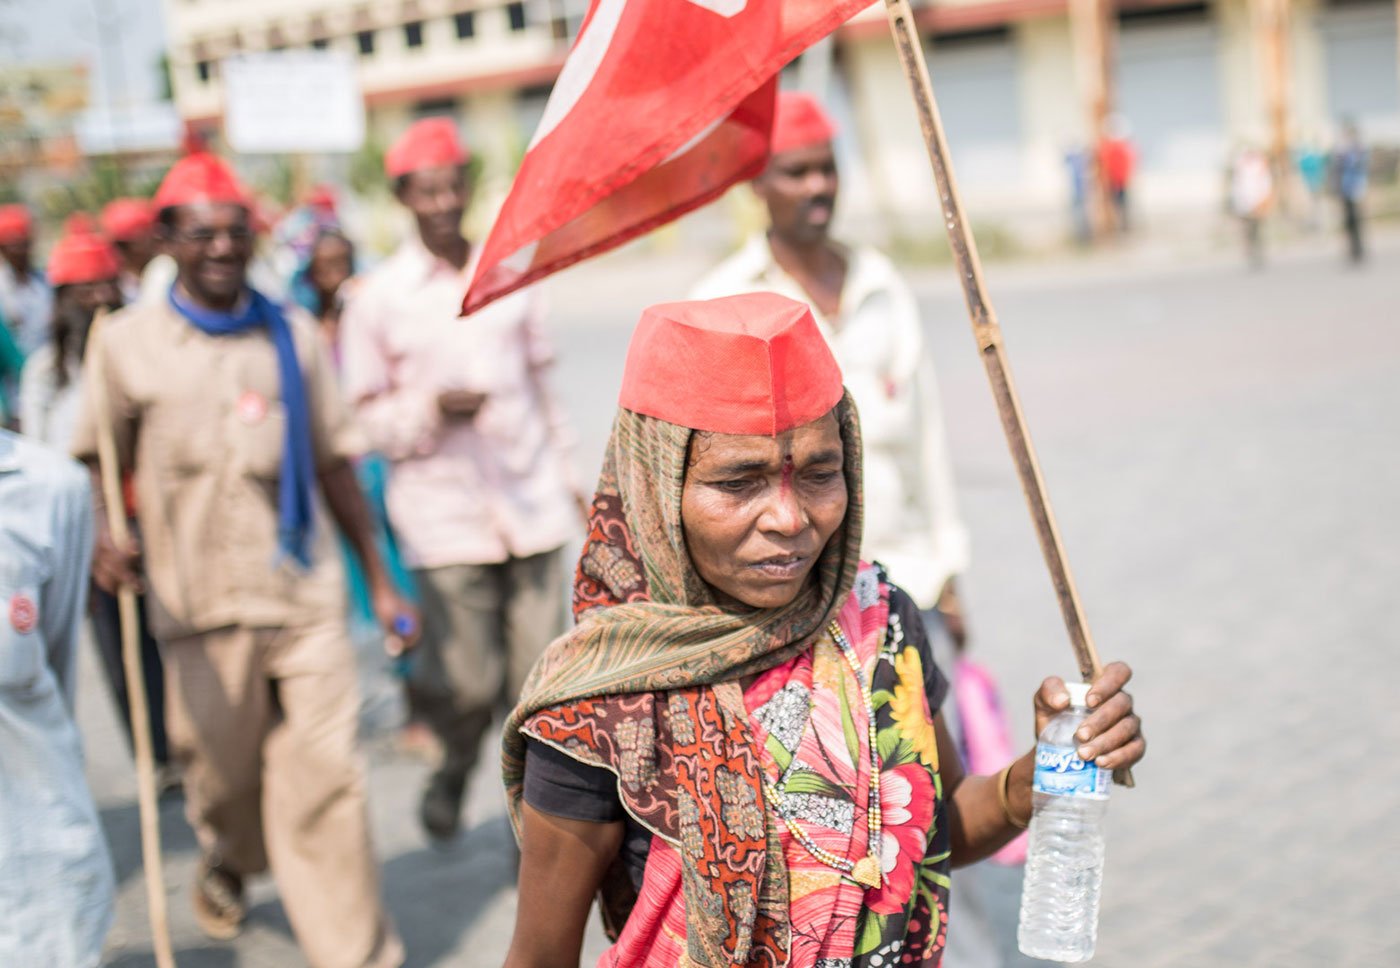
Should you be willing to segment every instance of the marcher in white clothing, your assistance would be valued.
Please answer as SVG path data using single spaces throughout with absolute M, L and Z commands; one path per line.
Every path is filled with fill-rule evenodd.
M 839 185 L 831 145 L 834 127 L 812 99 L 786 92 L 780 95 L 769 168 L 753 185 L 767 205 L 771 223 L 767 234 L 757 235 L 694 288 L 692 298 L 707 299 L 766 289 L 811 304 L 860 411 L 864 446 L 866 510 L 863 556 L 882 562 L 923 610 L 940 609 L 955 637 L 962 635 L 955 577 L 968 565 L 969 541 L 958 511 L 936 380 L 913 294 L 887 258 L 871 247 L 846 247 L 828 236 Z
M 114 884 L 112 864 L 84 774 L 80 739 L 72 714 L 78 637 L 87 596 L 93 529 L 87 474 L 77 463 L 37 443 L 0 429 L 0 778 L 0 948 L 0 965 L 87 968 L 98 964 L 113 914 Z
M 870 247 L 844 245 L 829 236 L 840 184 L 833 149 L 836 128 L 819 103 L 807 95 L 785 92 L 778 97 L 768 168 L 752 184 L 768 211 L 770 227 L 710 273 L 692 292 L 692 298 L 709 299 L 766 289 L 808 303 L 837 360 L 860 413 L 863 443 L 865 511 L 862 557 L 880 562 L 920 606 L 936 650 L 963 649 L 967 637 L 955 579 L 968 565 L 969 540 L 958 510 L 934 370 L 913 294 L 887 258 Z M 999 872 L 982 867 L 958 871 L 959 914 L 956 931 L 949 932 L 945 968 L 996 968 L 1002 963 L 996 933 L 1015 935 L 1011 924 L 993 925 L 981 899 L 983 882 Z M 955 702 L 943 706 L 951 728 L 957 730 Z M 947 657 L 941 667 L 953 668 Z

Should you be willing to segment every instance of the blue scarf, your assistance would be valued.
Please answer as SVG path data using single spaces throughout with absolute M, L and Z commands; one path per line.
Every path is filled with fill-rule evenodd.
M 315 480 L 310 419 L 302 373 L 290 328 L 280 308 L 254 289 L 249 289 L 245 307 L 233 313 L 210 310 L 195 306 L 178 294 L 172 285 L 168 299 L 176 311 L 203 333 L 215 336 L 242 334 L 259 327 L 266 327 L 277 352 L 281 396 L 286 418 L 286 427 L 279 479 L 279 510 L 278 539 L 281 556 L 292 558 L 304 568 L 310 566 L 310 548 L 313 529 L 313 488 Z

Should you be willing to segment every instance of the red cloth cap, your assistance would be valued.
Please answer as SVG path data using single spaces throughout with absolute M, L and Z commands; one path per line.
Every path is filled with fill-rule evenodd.
M 50 252 L 47 273 L 49 282 L 54 286 L 60 286 L 115 279 L 120 272 L 120 263 L 116 253 L 108 242 L 96 232 L 96 227 L 90 217 L 79 214 L 69 219 L 65 226 L 65 232 Z
M 835 124 L 817 99 L 808 94 L 794 91 L 779 92 L 776 103 L 770 150 L 770 154 L 777 154 L 831 141 L 838 134 Z
M 234 204 L 246 207 L 250 204 L 248 194 L 235 174 L 227 164 L 212 154 L 202 152 L 186 156 L 171 167 L 152 201 L 157 211 L 172 207 L 199 204 Z
M 818 419 L 837 406 L 844 393 L 841 372 L 807 305 L 773 293 L 761 292 L 711 300 L 659 304 L 645 310 L 631 340 L 619 401 L 623 408 L 692 429 L 726 434 L 775 436 Z
M 387 177 L 394 179 L 428 168 L 463 165 L 469 160 L 469 153 L 460 142 L 455 123 L 449 118 L 435 117 L 421 120 L 411 125 L 387 152 L 385 164 Z
M 335 190 L 331 185 L 321 184 L 312 188 L 305 198 L 305 204 L 312 208 L 318 209 L 330 214 L 335 215 L 337 208 L 337 195 Z
M 150 200 L 131 198 L 119 198 L 107 204 L 101 214 L 101 228 L 110 240 L 121 242 L 130 241 L 150 232 L 155 224 L 155 210 Z
M 0 244 L 13 244 L 30 239 L 32 232 L 32 218 L 26 206 L 19 204 L 0 205 Z

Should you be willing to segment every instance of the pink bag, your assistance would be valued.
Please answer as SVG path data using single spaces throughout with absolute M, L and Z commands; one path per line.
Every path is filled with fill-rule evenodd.
M 962 751 L 967 769 L 971 774 L 994 775 L 1017 758 L 1006 716 L 1000 701 L 997 684 L 990 670 L 973 660 L 960 656 L 954 662 L 953 697 L 961 729 Z M 1010 866 L 1024 863 L 1027 852 L 1027 835 L 1022 833 L 995 854 L 992 860 Z

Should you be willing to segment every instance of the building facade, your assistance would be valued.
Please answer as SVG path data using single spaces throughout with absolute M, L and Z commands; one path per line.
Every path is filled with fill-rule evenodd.
M 501 192 L 528 139 L 587 5 L 586 0 L 416 0 L 374 4 L 353 0 L 166 0 L 174 92 L 180 113 L 195 126 L 218 127 L 222 106 L 219 61 L 237 52 L 298 47 L 337 48 L 356 57 L 372 135 L 384 144 L 418 116 L 454 115 L 483 162 L 489 191 Z M 1086 146 L 1088 114 L 1065 0 L 940 0 L 917 7 L 935 85 L 964 197 L 974 212 L 1032 238 L 1064 235 L 1070 187 L 1067 153 Z M 1257 0 L 1118 0 L 1114 47 L 1116 109 L 1128 123 L 1141 159 L 1133 206 L 1158 223 L 1219 210 L 1230 152 L 1247 143 L 1263 145 L 1269 137 Z M 938 211 L 915 118 L 882 11 L 877 4 L 837 32 L 828 95 L 844 128 L 841 150 L 848 167 L 846 215 L 855 227 L 882 224 L 916 236 L 936 225 Z M 1329 144 L 1342 117 L 1355 117 L 1369 140 L 1400 145 L 1400 89 L 1394 0 L 1290 0 L 1288 92 L 1290 141 L 1297 144 Z

